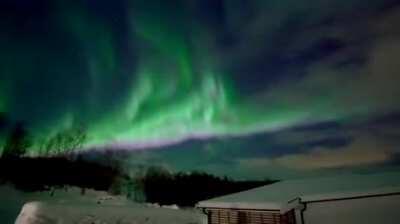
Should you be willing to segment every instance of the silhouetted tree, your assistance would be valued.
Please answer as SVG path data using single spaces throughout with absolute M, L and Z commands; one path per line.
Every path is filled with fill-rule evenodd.
M 4 136 L 6 128 L 7 122 L 7 120 L 5 114 L 6 113 L 0 112 L 0 138 L 2 139 L 6 136 Z M 2 141 L 0 144 L 1 144 L 0 147 L 3 147 L 2 143 L 1 145 Z
M 84 189 L 108 190 L 115 181 L 115 179 L 122 175 L 119 171 L 109 167 L 94 163 L 81 160 L 79 161 L 74 161 L 64 157 L 23 157 L 14 159 L 6 158 L 0 158 L 0 182 L 7 182 L 24 191 L 50 190 L 59 189 L 68 186 L 75 186 Z
M 236 181 L 223 176 L 223 178 L 201 172 L 182 173 L 182 172 L 173 174 L 162 168 L 158 167 L 150 167 L 145 176 L 135 180 L 144 185 L 143 186 L 143 191 L 147 202 L 163 204 L 176 204 L 182 206 L 192 206 L 199 201 L 215 197 L 233 193 L 277 182 L 272 180 L 256 181 Z
M 74 127 L 66 129 L 63 130 L 57 133 L 47 141 L 47 143 L 43 146 L 44 150 L 43 150 L 45 155 L 56 154 L 67 154 L 73 151 L 74 150 L 80 149 L 85 141 L 87 136 L 84 128 L 80 126 L 81 127 Z
M 5 114 L 6 113 L 0 112 L 0 131 L 3 130 L 6 125 L 6 118 Z
M 20 122 L 18 122 L 15 126 L 11 132 L 11 133 L 7 139 L 3 149 L 2 157 L 5 158 L 15 157 L 19 157 L 25 154 L 27 150 L 31 145 L 31 142 L 28 136 L 28 133 L 24 126 L 24 124 Z

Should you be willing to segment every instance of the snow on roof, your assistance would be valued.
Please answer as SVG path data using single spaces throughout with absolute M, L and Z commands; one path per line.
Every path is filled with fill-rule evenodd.
M 298 206 L 298 198 L 303 202 L 338 199 L 387 194 L 400 193 L 400 172 L 390 172 L 386 173 L 362 175 L 361 174 L 341 175 L 330 177 L 308 179 L 290 180 L 283 181 L 250 190 L 199 202 L 197 207 L 204 208 L 226 208 L 249 209 L 256 209 L 277 210 L 281 211 Z

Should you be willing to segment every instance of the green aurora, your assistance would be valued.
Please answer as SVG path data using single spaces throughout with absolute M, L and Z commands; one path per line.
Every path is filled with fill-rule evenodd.
M 229 136 L 245 136 L 257 133 L 271 132 L 293 127 L 331 121 L 346 123 L 355 119 L 362 120 L 375 116 L 383 111 L 395 111 L 398 105 L 387 98 L 399 92 L 394 88 L 384 93 L 372 92 L 372 97 L 365 99 L 365 93 L 371 89 L 371 84 L 384 78 L 369 73 L 370 64 L 340 71 L 332 65 L 343 59 L 333 56 L 305 68 L 288 64 L 281 67 L 291 67 L 283 73 L 296 75 L 272 75 L 276 65 L 269 55 L 261 53 L 266 47 L 290 56 L 288 49 L 295 48 L 295 40 L 289 39 L 278 45 L 275 36 L 281 35 L 278 26 L 284 26 L 290 12 L 277 15 L 276 22 L 263 18 L 269 9 L 274 12 L 285 9 L 284 5 L 253 1 L 247 4 L 256 15 L 251 20 L 240 13 L 240 1 L 220 1 L 225 10 L 223 25 L 198 16 L 194 2 L 176 1 L 172 4 L 159 0 L 155 1 L 118 1 L 114 5 L 102 1 L 97 8 L 92 1 L 72 2 L 56 1 L 33 7 L 32 11 L 17 10 L 17 14 L 8 14 L 0 34 L 0 109 L 11 122 L 24 121 L 34 142 L 30 152 L 34 154 L 41 143 L 62 130 L 79 125 L 85 126 L 88 136 L 85 148 L 100 147 L 110 147 L 136 149 L 172 144 L 189 139 L 200 139 Z M 257 80 L 250 69 L 234 69 L 241 63 L 245 64 L 256 60 L 264 60 L 261 64 L 271 64 L 272 79 L 244 87 L 241 80 Z M 240 42 L 222 47 L 217 37 L 224 36 L 220 30 L 228 30 Z M 310 43 L 320 35 L 302 32 L 297 34 L 283 34 L 287 36 L 298 35 L 299 40 L 308 38 Z M 372 54 L 366 61 L 374 59 L 378 68 L 380 62 L 388 60 Z M 323 20 L 325 12 L 315 13 L 314 20 Z M 269 76 L 268 72 L 256 67 L 252 70 L 260 70 L 263 76 Z M 307 6 L 297 5 L 292 7 L 307 10 Z M 366 100 L 361 104 L 357 104 L 361 98 Z M 342 32 L 351 32 L 348 28 Z

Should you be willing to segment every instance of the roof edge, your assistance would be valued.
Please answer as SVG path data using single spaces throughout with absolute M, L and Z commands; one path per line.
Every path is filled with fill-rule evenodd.
M 342 200 L 358 198 L 372 197 L 390 195 L 396 194 L 400 194 L 400 187 L 384 187 L 386 188 L 381 188 L 372 190 L 362 191 L 340 192 L 331 193 L 323 194 L 319 194 L 303 195 L 299 197 L 303 203 L 308 203 L 322 201 Z
M 196 206 L 196 207 L 201 208 L 212 208 L 219 209 L 217 208 L 224 209 L 228 208 L 233 209 L 258 209 L 263 210 L 280 211 L 285 205 L 285 203 L 271 203 L 267 202 L 263 203 L 243 202 L 223 202 L 213 201 L 215 202 L 209 201 L 200 201 Z

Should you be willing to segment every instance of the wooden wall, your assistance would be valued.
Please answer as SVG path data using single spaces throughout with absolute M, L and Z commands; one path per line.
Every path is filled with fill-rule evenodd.
M 280 214 L 279 211 L 261 210 L 253 210 L 231 209 L 216 209 L 207 209 L 208 215 L 208 224 L 295 224 L 295 216 L 293 210 L 285 214 Z

